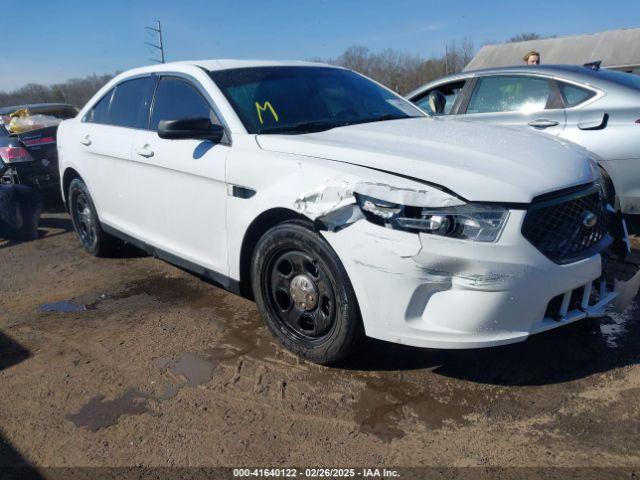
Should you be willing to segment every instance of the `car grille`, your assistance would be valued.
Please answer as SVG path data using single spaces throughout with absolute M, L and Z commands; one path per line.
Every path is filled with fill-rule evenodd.
M 551 198 L 542 198 L 532 203 L 526 215 L 522 229 L 523 235 L 543 254 L 556 263 L 563 264 L 572 262 L 593 255 L 604 247 L 607 231 L 607 216 L 606 206 L 603 195 L 599 186 L 594 184 L 586 188 Z M 595 215 L 595 224 L 589 226 L 589 216 L 592 220 Z

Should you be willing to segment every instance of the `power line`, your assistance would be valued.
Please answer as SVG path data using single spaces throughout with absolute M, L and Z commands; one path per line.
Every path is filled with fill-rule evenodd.
M 153 58 L 148 59 L 158 63 L 165 63 L 165 58 L 161 25 L 161 23 L 158 19 L 156 22 L 157 27 L 152 27 L 146 26 L 144 28 L 157 34 L 158 43 L 156 45 L 155 43 L 143 42 L 147 45 L 159 51 L 161 59 Z

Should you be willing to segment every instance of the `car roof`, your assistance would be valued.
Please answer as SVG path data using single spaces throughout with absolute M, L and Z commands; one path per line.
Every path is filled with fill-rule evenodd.
M 553 76 L 561 76 L 569 79 L 582 80 L 586 81 L 600 78 L 598 74 L 599 70 L 595 70 L 589 67 L 574 65 L 569 65 L 555 64 L 553 65 L 520 65 L 504 67 L 487 68 L 483 69 L 465 71 L 440 78 L 429 83 L 440 82 L 446 79 L 467 78 L 467 77 L 498 73 L 529 74 L 535 73 Z
M 420 94 L 434 85 L 471 77 L 492 74 L 538 74 L 561 77 L 567 80 L 571 80 L 591 85 L 600 83 L 609 84 L 611 80 L 602 77 L 598 73 L 607 69 L 595 70 L 589 67 L 578 65 L 548 64 L 544 65 L 520 65 L 504 67 L 499 67 L 465 71 L 432 80 L 406 95 L 407 98 Z
M 11 106 L 4 107 L 0 107 L 0 115 L 7 115 L 21 109 L 27 109 L 35 111 L 42 110 L 58 109 L 63 109 L 70 108 L 75 109 L 76 107 L 70 104 L 64 103 L 38 103 L 34 104 L 27 104 Z
M 109 84 L 113 84 L 134 76 L 141 75 L 173 71 L 196 67 L 206 71 L 211 71 L 241 68 L 260 67 L 289 66 L 321 67 L 344 68 L 337 66 L 314 62 L 303 61 L 263 60 L 216 59 L 210 59 L 208 60 L 195 60 L 170 62 L 145 66 L 132 69 L 124 72 L 115 77 Z
M 472 74 L 498 72 L 502 72 L 506 71 L 513 72 L 531 73 L 533 70 L 542 73 L 560 73 L 558 72 L 583 74 L 585 73 L 597 71 L 591 68 L 579 65 L 553 64 L 542 64 L 540 65 L 516 65 L 512 66 L 488 68 L 473 70 L 462 72 L 464 74 Z
M 272 60 L 252 60 L 230 59 L 211 59 L 209 60 L 198 60 L 192 61 L 174 62 L 180 64 L 186 64 L 195 65 L 208 70 L 218 70 L 255 67 L 280 66 L 323 66 L 321 67 L 333 66 L 324 63 L 304 61 Z

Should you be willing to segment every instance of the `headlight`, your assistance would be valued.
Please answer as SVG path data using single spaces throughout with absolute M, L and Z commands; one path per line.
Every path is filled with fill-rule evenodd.
M 509 212 L 505 207 L 468 204 L 451 207 L 428 208 L 399 205 L 367 196 L 356 194 L 357 201 L 366 218 L 374 223 L 392 228 L 415 232 L 420 232 L 455 238 L 485 242 L 492 242 L 497 240 L 505 225 Z

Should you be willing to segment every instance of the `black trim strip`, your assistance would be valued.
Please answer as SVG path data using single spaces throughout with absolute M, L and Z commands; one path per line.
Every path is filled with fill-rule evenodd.
M 194 274 L 205 280 L 209 281 L 237 295 L 241 295 L 240 286 L 240 282 L 216 271 L 211 270 L 146 243 L 105 224 L 101 224 L 102 229 L 107 233 L 116 237 L 144 251 L 153 256 Z
M 252 189 L 247 187 L 243 187 L 236 185 L 232 185 L 232 196 L 242 199 L 248 199 L 253 197 L 256 193 L 256 191 Z
M 588 183 L 566 188 L 537 196 L 532 201 L 531 206 L 540 207 L 539 203 L 545 203 L 552 200 L 556 200 L 560 199 L 567 200 L 584 196 L 589 195 L 597 191 L 597 186 L 595 182 L 590 182 Z

